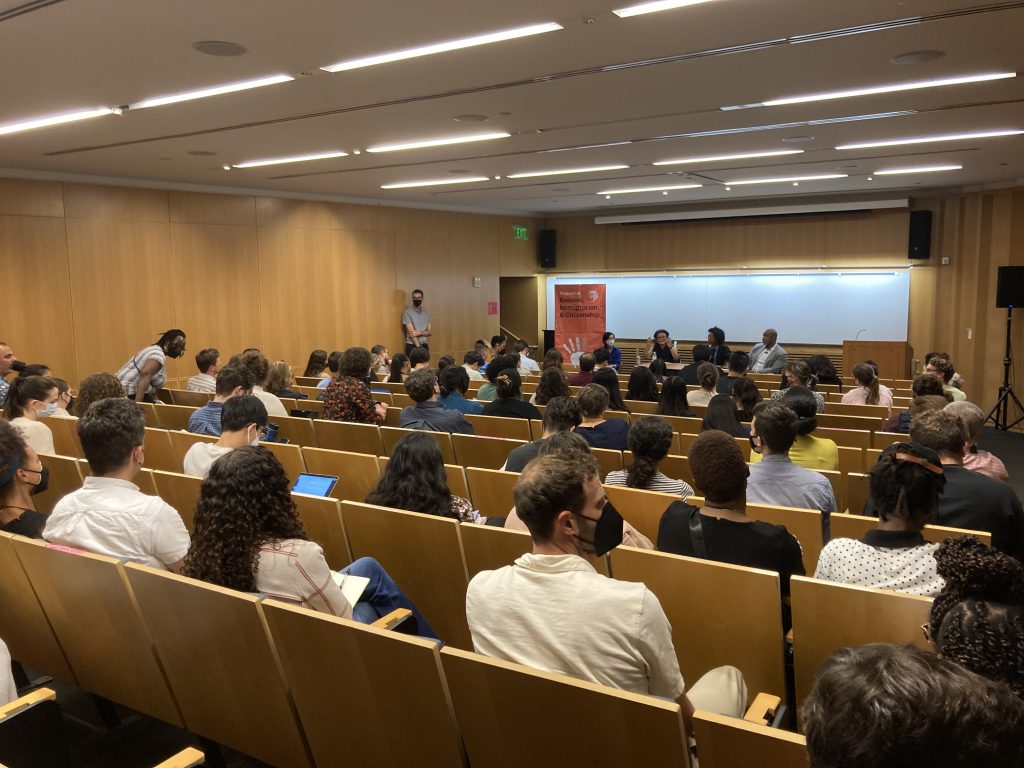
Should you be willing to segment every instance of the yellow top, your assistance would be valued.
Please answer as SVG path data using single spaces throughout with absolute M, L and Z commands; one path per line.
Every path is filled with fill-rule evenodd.
M 790 459 L 796 464 L 812 470 L 838 470 L 838 450 L 835 442 L 826 438 L 818 438 L 811 435 L 798 436 L 789 453 Z M 762 458 L 761 454 L 751 451 L 750 463 L 758 463 Z

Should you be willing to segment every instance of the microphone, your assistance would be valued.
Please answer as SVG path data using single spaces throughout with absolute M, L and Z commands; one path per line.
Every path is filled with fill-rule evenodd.
M 857 333 L 855 337 L 854 341 L 858 340 L 861 333 L 865 332 L 867 329 L 865 328 L 861 328 Z

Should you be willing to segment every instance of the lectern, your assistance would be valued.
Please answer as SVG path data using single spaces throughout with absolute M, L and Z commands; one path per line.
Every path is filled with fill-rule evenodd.
M 843 376 L 852 376 L 853 366 L 866 360 L 871 360 L 878 364 L 881 379 L 899 378 L 904 379 L 914 378 L 910 368 L 913 357 L 912 347 L 906 342 L 896 342 L 861 340 L 843 340 Z

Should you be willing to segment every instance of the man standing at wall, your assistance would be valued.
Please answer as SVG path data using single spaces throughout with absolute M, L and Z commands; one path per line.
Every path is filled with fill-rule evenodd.
M 423 290 L 416 289 L 411 294 L 413 307 L 405 310 L 402 320 L 406 333 L 406 342 L 405 349 L 407 356 L 414 347 L 428 347 L 429 338 L 431 334 L 431 319 L 429 311 L 423 308 Z

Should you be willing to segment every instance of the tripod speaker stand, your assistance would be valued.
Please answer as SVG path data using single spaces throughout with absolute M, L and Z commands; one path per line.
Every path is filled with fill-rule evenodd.
M 1005 353 L 1003 361 L 1004 369 L 1004 377 L 997 401 L 986 417 L 986 423 L 992 421 L 995 427 L 1003 431 L 1008 431 L 1024 420 L 1024 406 L 1018 398 L 1010 385 L 1010 375 L 1012 363 L 1012 356 L 1011 337 L 1013 304 L 1007 307 L 1007 317 L 1005 347 Z M 1018 416 L 1015 421 L 1009 423 L 1011 402 L 1015 405 Z

